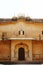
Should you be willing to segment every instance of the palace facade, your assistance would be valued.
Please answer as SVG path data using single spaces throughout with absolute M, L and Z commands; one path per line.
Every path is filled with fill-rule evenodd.
M 29 17 L 25 17 L 21 16 L 19 17 L 14 17 L 10 19 L 1 19 L 0 17 L 0 62 L 16 62 L 20 61 L 23 62 L 21 61 L 30 62 L 39 61 L 43 61 L 43 19 L 32 19 Z

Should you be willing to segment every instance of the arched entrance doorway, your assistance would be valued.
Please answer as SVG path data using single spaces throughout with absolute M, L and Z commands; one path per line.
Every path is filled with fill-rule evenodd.
M 25 60 L 25 52 L 24 47 L 23 49 L 22 47 L 18 49 L 18 60 Z

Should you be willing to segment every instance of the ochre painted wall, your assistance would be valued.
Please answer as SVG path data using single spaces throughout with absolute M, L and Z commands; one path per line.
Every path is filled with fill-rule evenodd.
M 11 43 L 8 39 L 7 41 L 0 41 L 0 61 L 10 61 L 11 53 Z
M 34 41 L 36 40 L 32 41 L 32 51 L 34 61 L 35 60 L 39 60 L 37 59 L 42 60 L 43 58 L 43 41 L 38 40 L 40 41 Z
M 14 62 L 19 61 L 18 58 L 18 49 L 22 47 L 23 49 L 24 47 L 25 53 L 25 61 L 29 61 L 27 62 L 32 61 L 36 61 L 34 60 L 38 61 L 36 60 L 40 61 L 39 60 L 43 61 L 43 41 L 42 40 L 38 41 L 40 40 L 10 40 L 12 41 L 8 40 L 3 40 L 5 41 L 0 41 L 0 61 L 3 61 L 1 62 L 5 61 L 9 61 Z
M 5 32 L 6 32 L 6 35 L 4 36 L 9 37 L 15 37 L 18 38 L 18 37 L 22 38 L 20 37 L 24 38 L 22 37 L 29 38 L 39 39 L 39 36 L 42 40 L 43 38 L 42 32 L 43 30 L 43 22 L 33 22 L 32 20 L 32 22 L 21 20 L 19 20 L 14 22 L 11 21 L 12 23 L 13 24 L 9 23 L 10 24 L 6 23 L 7 24 L 4 23 L 0 25 L 0 39 L 2 37 L 2 33 Z M 24 35 L 19 35 L 19 31 L 22 31 L 20 30 L 24 31 Z

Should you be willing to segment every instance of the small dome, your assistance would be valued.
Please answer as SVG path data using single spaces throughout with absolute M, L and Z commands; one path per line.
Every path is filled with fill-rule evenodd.
M 24 19 L 26 17 L 22 16 L 19 16 L 18 19 Z
M 27 19 L 32 19 L 29 17 L 29 16 L 25 18 Z
M 14 16 L 13 15 L 12 19 L 16 19 L 18 17 Z
M 25 21 L 29 21 L 33 20 L 29 17 L 24 18 L 27 20 Z
M 17 21 L 17 17 L 13 16 L 15 17 L 12 17 L 12 21 Z
M 21 13 L 22 14 L 18 14 L 18 19 L 24 19 L 25 17 L 25 15 Z

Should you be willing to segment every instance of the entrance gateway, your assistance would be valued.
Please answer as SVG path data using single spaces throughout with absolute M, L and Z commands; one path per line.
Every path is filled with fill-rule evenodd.
M 25 52 L 24 48 L 20 47 L 22 48 L 19 48 L 18 53 L 18 60 L 25 60 Z

